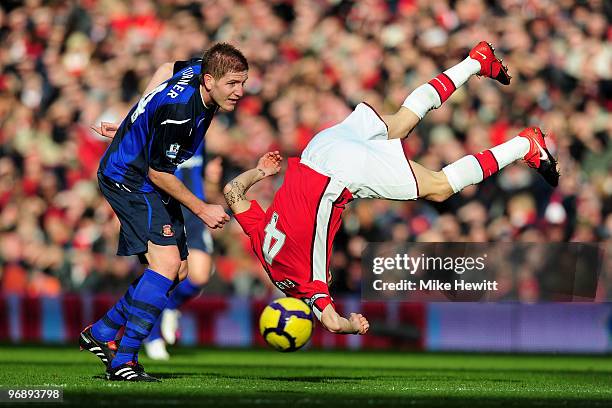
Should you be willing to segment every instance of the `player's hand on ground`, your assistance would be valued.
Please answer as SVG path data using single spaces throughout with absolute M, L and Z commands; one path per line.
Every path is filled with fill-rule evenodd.
M 278 151 L 273 151 L 265 154 L 260 158 L 257 165 L 257 169 L 261 170 L 263 173 L 263 177 L 271 176 L 276 174 L 280 171 L 281 167 L 282 158 Z
M 205 208 L 199 215 L 199 216 L 206 225 L 212 229 L 223 228 L 224 224 L 230 220 L 230 217 L 226 214 L 224 209 L 221 205 L 211 204 L 207 204 Z
M 351 313 L 349 319 L 349 321 L 352 326 L 356 332 L 356 334 L 364 335 L 368 330 L 369 328 L 369 323 L 365 317 L 363 315 L 355 313 Z
M 114 123 L 108 122 L 102 122 L 101 121 L 100 126 L 93 126 L 92 124 L 91 129 L 93 130 L 100 135 L 104 137 L 110 138 L 113 139 L 118 129 L 119 125 Z

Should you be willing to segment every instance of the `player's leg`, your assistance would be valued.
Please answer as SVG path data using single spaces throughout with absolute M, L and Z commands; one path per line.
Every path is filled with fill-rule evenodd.
M 91 326 L 91 332 L 96 339 L 103 341 L 113 341 L 116 339 L 117 333 L 125 324 L 127 311 L 133 295 L 133 292 L 141 277 L 137 277 L 130 285 L 127 291 L 117 303 L 99 320 Z
M 117 345 L 115 341 L 118 331 L 124 326 L 127 319 L 128 308 L 132 298 L 134 290 L 140 280 L 140 276 L 130 285 L 127 291 L 117 303 L 113 305 L 103 317 L 93 324 L 85 328 L 81 333 L 79 339 L 79 343 L 81 350 L 87 350 L 99 357 L 103 364 L 108 365 L 114 357 L 117 350 Z
M 447 177 L 443 171 L 436 171 L 430 170 L 413 161 L 409 161 L 418 189 L 418 198 L 423 198 L 432 201 L 441 202 L 445 200 L 453 194 L 453 190 L 448 181 Z
M 138 360 L 138 353 L 143 340 L 147 337 L 167 302 L 171 290 L 178 282 L 179 272 L 188 254 L 186 244 L 183 219 L 179 204 L 174 199 L 165 204 L 157 193 L 146 194 L 146 199 L 149 210 L 147 221 L 147 245 L 146 258 L 148 266 L 134 290 L 132 301 L 128 311 L 124 334 L 119 345 L 118 351 L 107 373 L 108 378 L 115 379 L 116 373 L 122 369 L 124 365 L 137 364 Z
M 437 172 L 429 170 L 414 162 L 409 162 L 420 190 L 418 197 L 440 202 L 470 185 L 477 184 L 508 165 L 522 158 L 531 167 L 536 169 L 550 185 L 554 186 L 558 184 L 559 175 L 555 159 L 547 150 L 543 134 L 539 128 L 530 127 L 525 129 L 517 136 L 501 144 L 474 155 L 468 155 L 454 162 Z
M 538 128 L 526 128 L 517 136 L 506 142 L 474 155 L 466 156 L 438 171 L 429 170 L 409 159 L 403 150 L 400 140 L 373 140 L 363 143 L 346 143 L 341 147 L 346 150 L 353 149 L 351 154 L 357 158 L 354 162 L 359 164 L 348 162 L 341 173 L 348 189 L 355 198 L 376 198 L 398 200 L 410 200 L 421 198 L 437 201 L 443 201 L 453 194 L 458 192 L 469 185 L 478 183 L 516 160 L 522 159 L 531 167 L 536 169 L 550 185 L 557 186 L 559 176 L 555 160 L 547 150 L 543 134 Z
M 133 292 L 141 277 L 138 277 L 129 287 L 127 291 L 118 302 L 114 304 L 108 312 L 100 319 L 92 325 L 85 328 L 81 334 L 79 341 L 82 349 L 96 348 L 92 352 L 98 356 L 104 364 L 108 364 L 115 356 L 117 350 L 116 337 L 119 330 L 126 324 L 129 305 L 132 303 Z M 158 318 L 145 344 L 147 351 L 147 355 L 153 359 L 164 360 L 168 359 L 169 357 L 165 348 L 165 342 L 161 348 L 159 342 L 153 343 L 159 339 L 163 343 L 161 337 L 159 323 L 162 318 Z M 186 269 L 187 262 L 183 260 L 179 274 L 179 278 L 186 276 Z
M 135 288 L 140 278 L 137 278 L 129 287 L 127 292 L 123 295 L 121 299 L 109 309 L 104 316 L 93 324 L 88 326 L 80 333 L 79 340 L 80 349 L 89 351 L 98 357 L 106 367 L 115 356 L 117 349 L 117 345 L 115 340 L 118 332 L 125 324 L 129 305 Z
M 101 191 L 120 221 L 121 225 L 118 254 L 125 256 L 147 252 L 148 205 L 144 195 L 130 193 L 120 185 L 100 175 L 98 182 Z M 107 367 L 115 356 L 118 347 L 115 341 L 118 330 L 125 325 L 135 289 L 142 278 L 137 278 L 130 286 L 122 298 L 100 319 L 92 325 L 88 326 L 80 333 L 79 344 L 82 350 L 88 350 L 99 358 Z
M 147 356 L 153 360 L 169 360 L 170 356 L 166 348 L 166 341 L 162 335 L 161 324 L 164 313 L 168 310 L 167 306 L 172 296 L 184 281 L 185 281 L 188 274 L 188 260 L 186 260 L 181 262 L 181 266 L 179 269 L 179 282 L 174 289 L 170 292 L 168 301 L 165 308 L 155 322 L 148 336 L 143 343 Z M 194 253 L 190 252 L 188 259 L 191 259 Z
M 212 274 L 213 266 L 213 259 L 209 252 L 199 249 L 192 248 L 190 251 L 190 256 L 188 259 L 189 269 L 189 273 L 186 280 L 190 282 L 197 290 L 190 291 L 190 295 L 197 295 L 208 282 Z M 177 299 L 175 299 L 176 304 L 180 306 L 184 303 Z M 184 296 L 184 298 L 194 297 L 192 296 Z
M 181 262 L 177 245 L 169 246 L 162 246 L 149 242 L 149 248 L 146 256 L 149 263 L 148 267 L 144 272 L 133 293 L 132 302 L 129 308 L 124 334 L 122 338 L 116 355 L 111 364 L 111 368 L 116 368 L 125 364 L 138 361 L 138 353 L 143 340 L 147 336 L 168 301 L 168 293 L 177 277 Z
M 188 275 L 177 287 L 173 292 L 168 302 L 167 309 L 179 309 L 184 303 L 200 294 L 205 286 L 208 282 L 213 272 L 213 261 L 211 255 L 213 251 L 213 241 L 210 232 L 204 224 L 188 210 L 184 210 L 185 224 L 189 234 L 187 238 L 187 245 L 190 251 L 188 259 Z
M 200 294 L 204 285 L 208 282 L 212 269 L 212 259 L 209 254 L 213 252 L 213 243 L 211 235 L 206 226 L 190 211 L 181 206 L 185 228 L 188 232 L 186 239 L 189 255 L 185 264 L 179 272 L 181 281 L 171 293 L 166 307 L 157 321 L 145 343 L 145 349 L 148 356 L 154 359 L 165 359 L 169 358 L 166 348 L 166 343 L 175 345 L 180 315 L 179 308 L 186 302 Z
M 171 295 L 162 318 L 162 333 L 164 337 L 170 344 L 174 343 L 176 328 L 171 327 L 178 325 L 178 310 L 182 305 L 202 292 L 203 288 L 210 278 L 212 272 L 213 264 L 211 255 L 213 250 L 213 243 L 211 235 L 206 226 L 194 215 L 188 210 L 182 207 L 186 230 L 189 231 L 187 238 L 187 245 L 189 249 L 188 266 L 188 275 L 176 288 Z
M 161 318 L 161 333 L 168 344 L 175 344 L 176 340 L 176 333 L 178 329 L 180 314 L 179 308 L 190 300 L 198 296 L 202 291 L 207 282 L 209 281 L 213 266 L 212 257 L 206 252 L 200 249 L 195 249 L 190 246 L 190 253 L 188 258 L 189 272 L 186 279 L 182 280 L 172 293 L 166 307 L 163 312 Z
M 208 281 L 212 267 L 212 257 L 205 252 L 197 249 L 190 249 L 188 259 L 183 264 L 179 272 L 180 282 L 170 294 L 169 299 L 163 311 L 156 321 L 149 335 L 144 343 L 145 350 L 148 357 L 154 360 L 168 360 L 170 357 L 165 344 L 176 344 L 176 336 L 179 326 L 179 320 L 181 315 L 178 309 L 186 302 L 200 294 L 204 286 Z
M 389 139 L 402 138 L 408 135 L 429 110 L 439 108 L 452 94 L 458 88 L 474 75 L 490 77 L 505 85 L 510 84 L 510 77 L 502 63 L 495 55 L 493 47 L 483 41 L 475 46 L 464 60 L 440 74 L 425 84 L 419 86 L 407 97 L 396 114 L 382 116 L 388 127 Z

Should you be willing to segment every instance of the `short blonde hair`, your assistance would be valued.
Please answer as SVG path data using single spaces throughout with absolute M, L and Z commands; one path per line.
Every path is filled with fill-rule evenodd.
M 248 71 L 248 64 L 247 60 L 241 52 L 235 47 L 227 43 L 218 43 L 204 52 L 202 59 L 201 68 L 201 75 L 210 74 L 214 79 L 219 79 L 229 72 L 239 72 Z

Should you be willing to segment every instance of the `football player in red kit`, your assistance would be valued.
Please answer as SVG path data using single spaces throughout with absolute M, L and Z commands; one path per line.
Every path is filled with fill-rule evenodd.
M 354 198 L 374 198 L 400 200 L 423 198 L 434 201 L 443 201 L 469 185 L 476 184 L 514 161 L 521 159 L 539 172 L 550 185 L 557 186 L 559 175 L 555 160 L 547 150 L 543 133 L 536 127 L 526 128 L 512 139 L 477 154 L 466 156 L 438 171 L 432 171 L 406 158 L 400 139 L 407 136 L 429 110 L 439 107 L 453 92 L 473 75 L 490 77 L 505 85 L 509 84 L 510 77 L 489 43 L 481 42 L 472 49 L 466 59 L 414 90 L 395 114 L 380 117 L 370 105 L 362 103 L 342 122 L 319 133 L 310 141 L 300 158 L 289 158 L 284 184 L 276 193 L 270 208 L 264 211 L 256 201 L 246 200 L 245 193 L 255 183 L 280 171 L 281 156 L 276 151 L 265 154 L 254 169 L 244 172 L 225 186 L 224 192 L 227 203 L 251 241 L 253 251 L 276 286 L 286 294 L 303 300 L 309 304 L 320 321 L 330 332 L 361 334 L 368 332 L 369 324 L 362 315 L 353 313 L 347 319 L 336 313 L 328 288 L 328 268 L 333 239 L 341 224 L 341 214 L 346 204 Z

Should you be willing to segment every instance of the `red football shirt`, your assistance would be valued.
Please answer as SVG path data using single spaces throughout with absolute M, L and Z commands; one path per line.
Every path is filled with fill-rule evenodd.
M 253 251 L 276 286 L 289 296 L 302 299 L 311 305 L 318 318 L 327 304 L 333 304 L 327 284 L 327 274 L 333 240 L 341 224 L 341 214 L 347 203 L 353 199 L 352 195 L 341 182 L 321 174 L 299 162 L 299 158 L 290 158 L 283 185 L 276 193 L 271 206 L 265 213 L 256 201 L 252 201 L 249 210 L 235 215 L 236 219 L 250 239 Z

